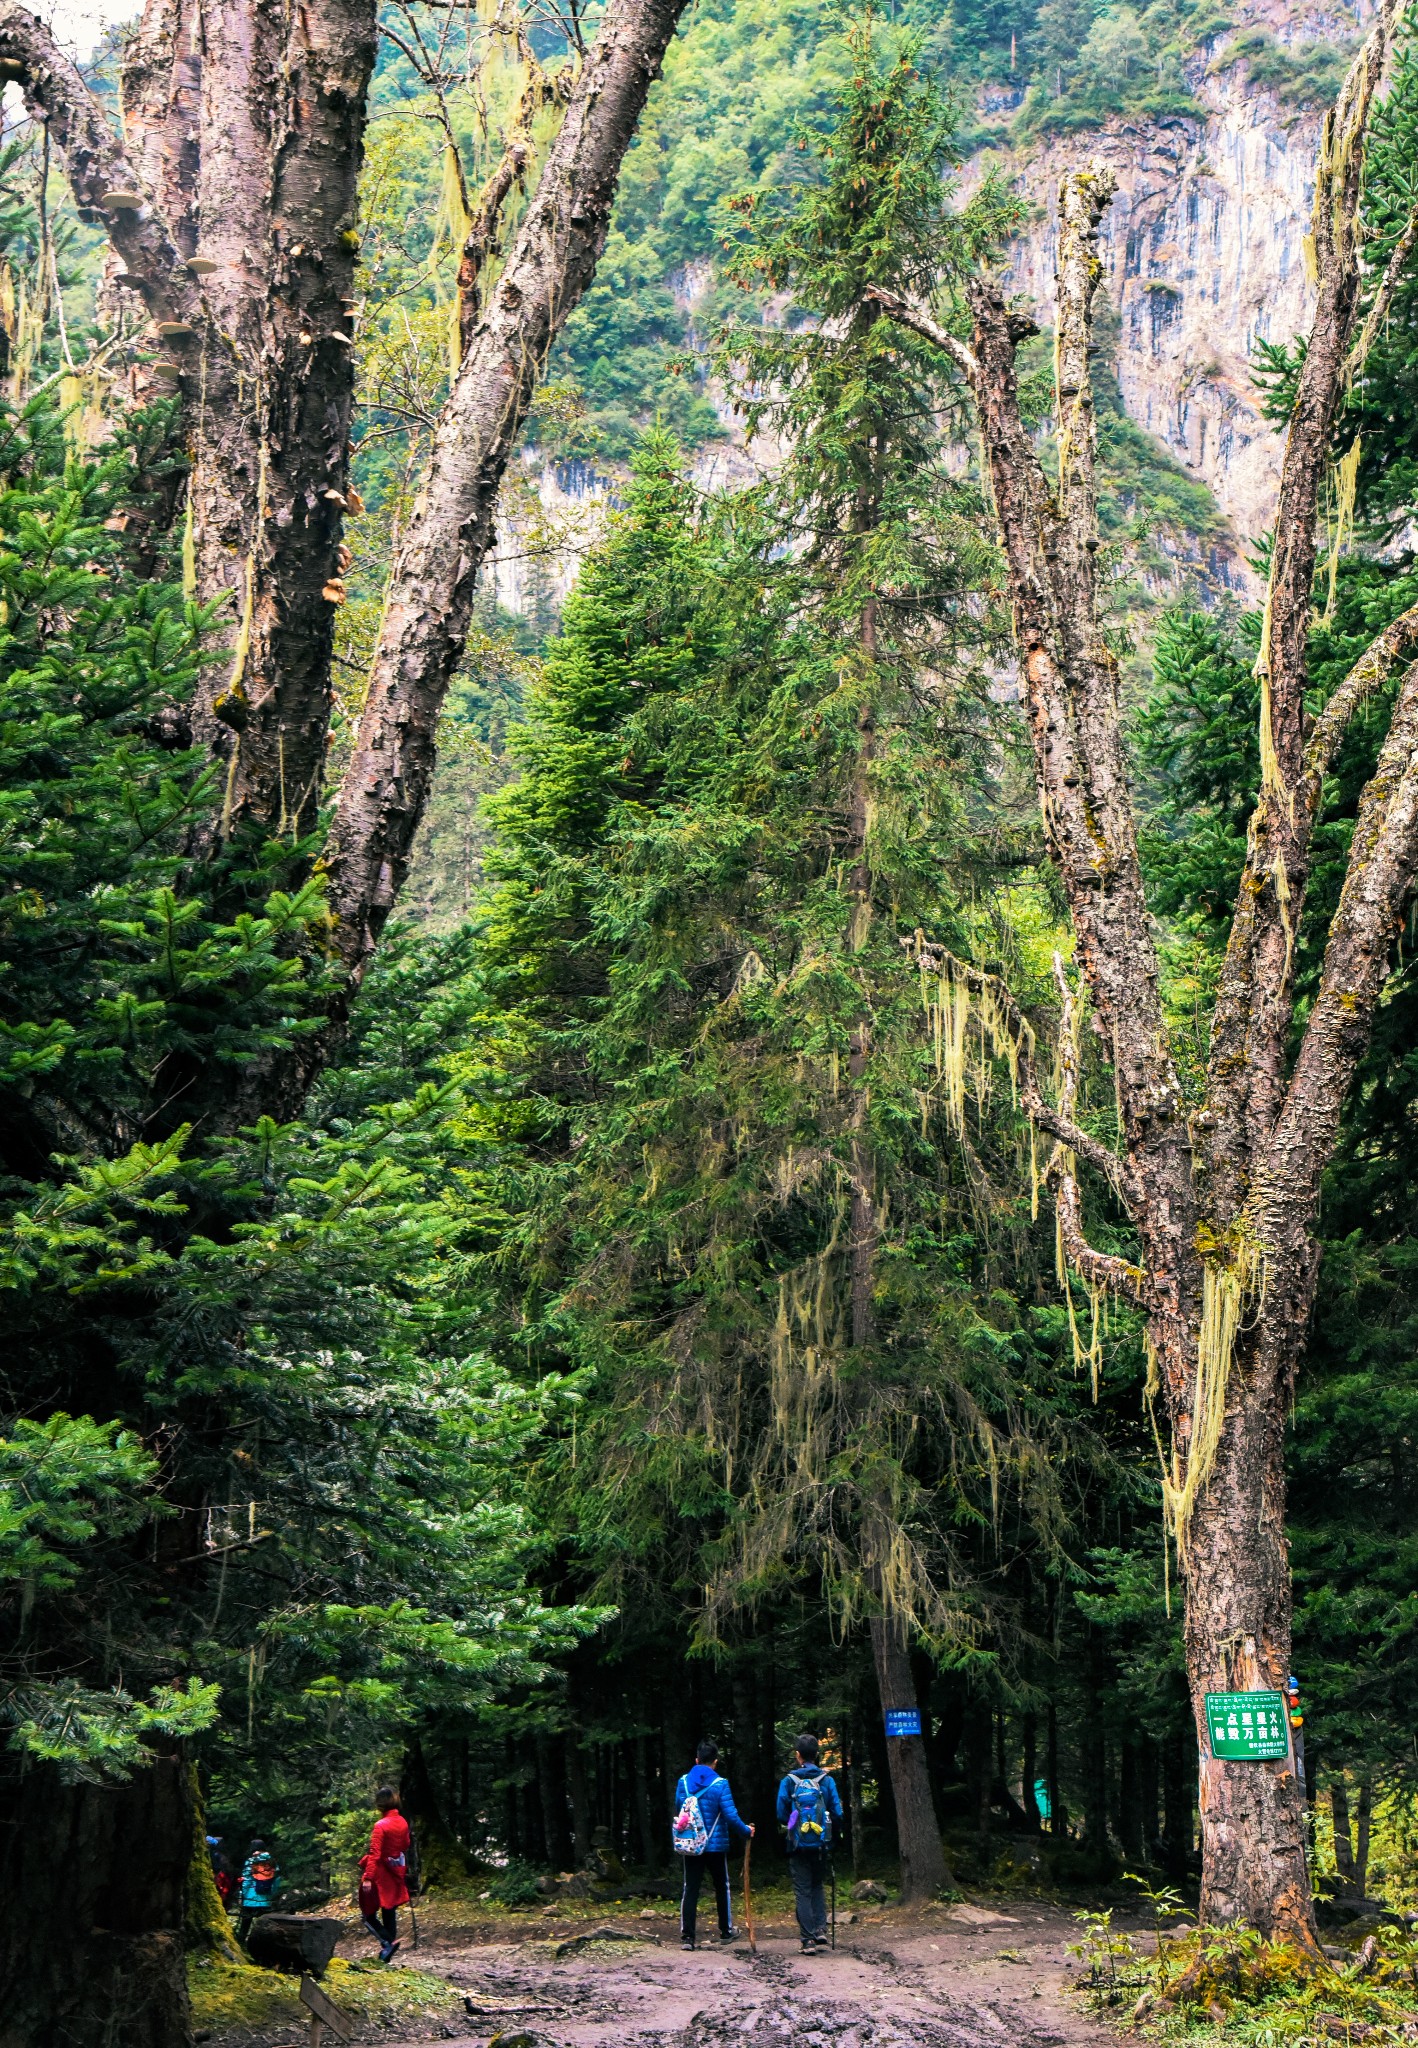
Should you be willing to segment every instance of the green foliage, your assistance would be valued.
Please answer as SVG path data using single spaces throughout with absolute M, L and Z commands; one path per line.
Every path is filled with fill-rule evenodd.
M 1032 79 L 1013 129 L 1017 139 L 1026 141 L 1048 133 L 1069 133 L 1100 125 L 1108 116 L 1163 117 L 1197 113 L 1199 107 L 1187 81 L 1183 63 L 1227 22 L 1207 0 L 1156 0 L 1141 11 L 1127 4 L 1098 5 L 1098 0 L 1042 0 L 1026 44 Z
M 158 1473 L 155 1459 L 132 1435 L 112 1423 L 100 1424 L 58 1412 L 39 1423 L 20 1416 L 8 1438 L 0 1439 L 0 1575 L 49 1591 L 71 1584 L 80 1567 L 75 1552 L 95 1535 L 100 1520 L 113 1533 L 138 1526 L 152 1510 L 146 1498 Z
M 1359 37 L 1338 41 L 1317 38 L 1283 45 L 1265 28 L 1257 25 L 1241 32 L 1224 45 L 1214 64 L 1214 69 L 1243 60 L 1251 84 L 1274 91 L 1284 104 L 1300 109 L 1327 107 L 1335 101 L 1348 68 L 1359 47 Z
M 37 400 L 0 422 L 0 814 L 10 891 L 0 900 L 0 1264 L 10 1336 L 0 1457 L 0 1593 L 11 1643 L 0 1700 L 11 1752 L 90 1780 L 124 1776 L 147 1759 L 153 1738 L 204 1735 L 219 1825 L 281 1809 L 294 1875 L 313 1854 L 320 1811 L 435 1708 L 473 1719 L 507 1683 L 536 1684 L 543 1655 L 584 1635 L 595 1617 L 544 1603 L 526 1583 L 538 1544 L 516 1502 L 530 1447 L 580 1396 L 564 1378 L 520 1387 L 468 1348 L 468 1306 L 436 1273 L 458 1241 L 449 1140 L 461 1099 L 437 1070 L 459 1013 L 459 948 L 389 949 L 340 1070 L 300 1122 L 261 1117 L 227 1137 L 176 1120 L 196 1078 L 224 1069 L 245 1079 L 315 1022 L 328 982 L 322 885 L 278 886 L 290 849 L 237 848 L 194 878 L 186 846 L 215 793 L 185 740 L 185 697 L 197 674 L 206 622 L 174 589 L 135 567 L 129 534 L 144 506 L 135 484 L 162 423 L 143 422 L 93 464 L 72 461 L 52 408 Z
M 621 1605 L 618 1655 L 653 1655 L 688 1601 L 700 1643 L 746 1660 L 755 1617 L 811 1636 L 820 1601 L 847 1623 L 889 1606 L 907 1614 L 955 1676 L 958 1696 L 989 1697 L 1019 1648 L 995 1542 L 1022 1518 L 1051 1556 L 1062 1516 L 1045 1449 L 1060 1421 L 1048 1392 L 1048 1341 L 1012 1295 L 1030 1247 L 1019 1136 L 1004 1078 L 984 1059 L 968 1134 L 957 1132 L 930 1022 L 939 993 L 908 952 L 915 930 L 1018 963 L 1045 912 L 1025 884 L 993 929 L 971 900 L 1017 872 L 989 767 L 1003 732 L 979 666 L 1003 625 L 979 601 L 995 574 L 975 485 L 949 472 L 939 424 L 956 406 L 929 353 L 861 303 L 867 281 L 918 290 L 943 244 L 960 271 L 1009 212 L 992 192 L 959 214 L 941 177 L 953 154 L 948 110 L 918 71 L 915 46 L 857 24 L 840 123 L 808 158 L 791 194 L 762 187 L 734 211 L 734 270 L 795 309 L 783 329 L 741 318 L 724 328 L 718 359 L 752 430 L 780 433 L 789 453 L 771 484 L 737 499 L 698 502 L 664 434 L 647 435 L 607 543 L 587 565 L 514 744 L 522 776 L 490 803 L 498 835 L 479 945 L 489 1029 L 458 1071 L 476 1106 L 465 1127 L 486 1149 L 477 1193 L 508 1351 L 597 1373 L 575 1440 L 549 1455 L 537 1502 L 591 1586 Z M 872 1251 L 870 1329 L 852 1313 L 852 1191 L 866 1172 L 881 1198 Z M 851 1662 L 819 1659 L 832 1700 L 851 1698 Z M 872 1021 L 865 1069 L 853 1047 L 864 1014 Z

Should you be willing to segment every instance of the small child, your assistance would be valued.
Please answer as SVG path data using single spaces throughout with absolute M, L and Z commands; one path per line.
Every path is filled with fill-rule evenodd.
M 239 1895 L 239 1937 L 244 1943 L 254 1921 L 273 1906 L 281 1885 L 279 1870 L 272 1851 L 264 1841 L 258 1838 L 253 1840 L 241 1876 Z

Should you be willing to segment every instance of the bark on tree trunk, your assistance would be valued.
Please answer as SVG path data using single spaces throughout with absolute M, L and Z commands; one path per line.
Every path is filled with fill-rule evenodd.
M 951 1882 L 932 1796 L 924 1746 L 920 1736 L 888 1737 L 887 1749 L 901 1863 L 901 1903 L 927 1902 Z M 882 1709 L 918 1707 L 904 1629 L 887 1617 L 874 1617 L 870 1623 L 873 1652 Z
M 860 1748 L 861 1739 L 860 1728 L 861 1716 L 860 1707 L 848 1730 L 847 1776 L 848 1786 L 847 1811 L 850 1840 L 851 1873 L 854 1881 L 860 1877 L 862 1853 L 861 1843 L 863 1806 L 862 1801 L 862 1766 Z
M 1194 1515 L 1189 1540 L 1185 1641 L 1199 1756 L 1198 1800 L 1203 1824 L 1205 1915 L 1217 1924 L 1237 1920 L 1278 1930 L 1312 1926 L 1301 1788 L 1290 1757 L 1276 1761 L 1224 1761 L 1211 1757 L 1205 1718 L 1206 1693 L 1283 1688 L 1290 1666 L 1290 1589 L 1284 1525 L 1283 1409 L 1277 1392 L 1262 1406 L 1238 1390 L 1236 1419 L 1220 1444 L 1203 1512 Z
M 121 1786 L 65 1785 L 45 1766 L 21 1770 L 7 1759 L 2 1771 L 6 1825 L 0 1833 L 0 1979 L 4 2000 L 0 2031 L 7 2048 L 95 2048 L 95 2043 L 121 2043 L 121 2048 L 188 2048 L 189 2022 L 184 1953 L 184 1890 L 195 1815 L 188 1767 L 179 1757 L 162 1757 Z

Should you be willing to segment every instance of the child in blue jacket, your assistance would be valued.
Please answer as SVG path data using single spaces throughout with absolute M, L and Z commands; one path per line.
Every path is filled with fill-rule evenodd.
M 742 1839 L 751 1838 L 755 1829 L 739 1816 L 728 1781 L 717 1773 L 718 1746 L 710 1739 L 699 1742 L 696 1765 L 679 1780 L 675 1793 L 677 1813 L 689 1797 L 696 1797 L 708 1837 L 702 1853 L 683 1856 L 683 1885 L 681 1911 L 681 1947 L 687 1951 L 695 1948 L 697 1904 L 702 1880 L 706 1869 L 712 1880 L 717 1904 L 720 1942 L 729 1943 L 737 1937 L 733 1926 L 727 1862 L 731 1828 Z
M 777 1815 L 787 1832 L 788 1863 L 793 1885 L 803 1955 L 815 1955 L 827 1949 L 827 1914 L 824 1883 L 830 1864 L 833 1830 L 841 1824 L 844 1812 L 835 1779 L 819 1764 L 819 1744 L 815 1735 L 803 1734 L 796 1740 L 797 1766 L 781 1780 L 777 1801 Z

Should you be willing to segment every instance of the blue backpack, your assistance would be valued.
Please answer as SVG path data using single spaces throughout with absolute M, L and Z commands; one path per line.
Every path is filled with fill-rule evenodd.
M 789 1774 L 791 1790 L 791 1808 L 788 1820 L 788 1847 L 790 1851 L 825 1850 L 831 1846 L 832 1815 L 822 1789 L 824 1773 L 820 1767 Z

